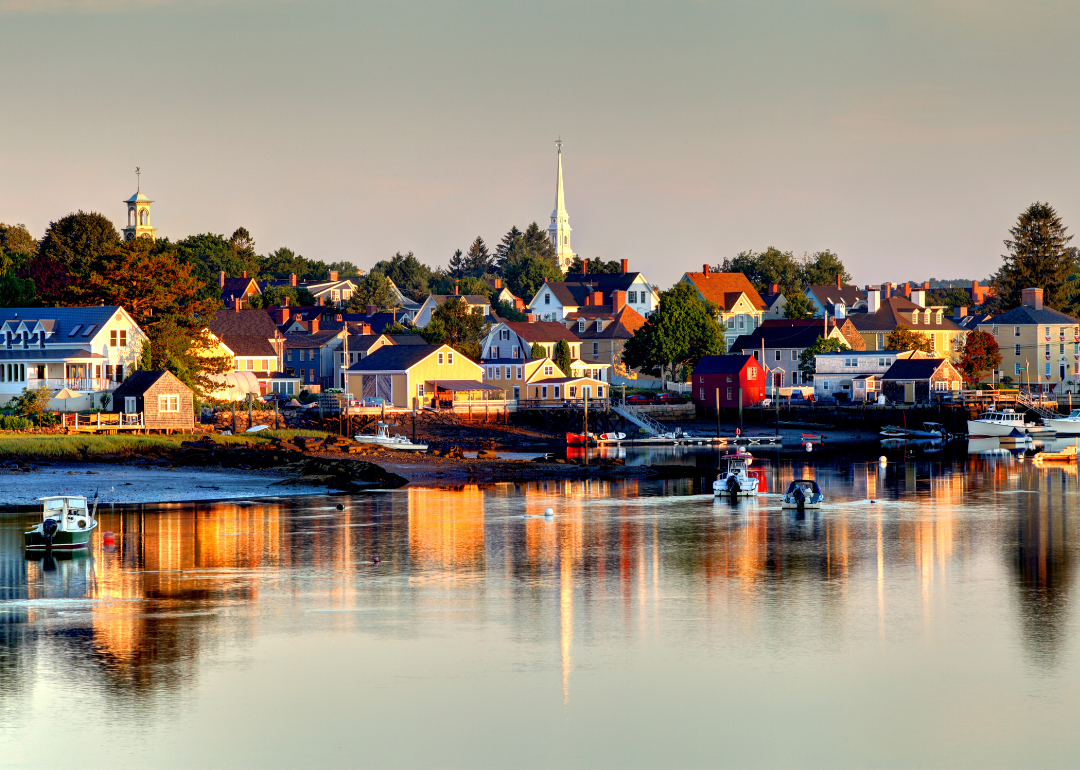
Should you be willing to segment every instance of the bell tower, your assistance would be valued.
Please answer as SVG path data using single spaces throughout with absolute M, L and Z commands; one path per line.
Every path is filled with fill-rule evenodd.
M 141 193 L 141 170 L 137 167 L 137 192 L 125 201 L 127 208 L 127 224 L 122 230 L 124 241 L 130 241 L 143 236 L 154 240 L 156 231 L 151 225 L 150 207 L 153 202 Z

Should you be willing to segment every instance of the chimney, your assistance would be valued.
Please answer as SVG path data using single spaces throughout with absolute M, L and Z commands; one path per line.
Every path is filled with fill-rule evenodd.
M 775 283 L 769 285 L 768 293 L 774 295 L 779 293 L 779 285 Z
M 876 287 L 872 289 L 868 287 L 867 292 L 867 310 L 868 314 L 876 313 L 880 309 L 881 303 L 881 291 Z
M 834 303 L 834 316 L 837 321 L 846 317 L 846 305 L 842 302 Z
M 343 322 L 343 318 L 342 314 L 339 313 L 335 315 L 335 321 L 339 323 Z
M 459 287 L 457 283 L 455 283 L 454 290 L 454 296 L 459 296 Z
M 621 273 L 625 275 L 628 271 L 628 259 L 621 259 Z
M 286 302 L 285 306 L 280 308 L 278 313 L 279 319 L 278 323 L 283 324 L 287 323 L 290 317 L 290 311 Z
M 247 279 L 247 272 L 245 269 L 242 274 L 243 279 Z
M 842 288 L 841 280 L 841 276 L 839 273 L 836 278 L 836 286 L 837 290 Z
M 587 260 L 582 260 L 582 275 L 587 275 L 588 267 L 588 260 L 586 259 Z
M 901 294 L 906 298 L 910 299 L 911 293 L 911 286 L 910 282 L 905 282 L 901 287 Z
M 972 281 L 972 290 L 973 296 L 978 291 L 980 287 L 979 285 L 979 281 L 975 280 L 976 281 Z
M 294 288 L 298 286 L 297 275 L 294 273 L 290 273 L 290 286 L 294 287 Z
M 360 333 L 364 335 L 372 335 L 372 326 L 368 323 L 359 323 L 359 329 Z
M 613 292 L 613 309 L 614 313 L 618 313 L 625 307 L 626 301 L 626 292 L 624 291 L 618 290 Z
M 502 279 L 497 277 L 493 279 L 493 288 L 497 290 L 502 290 Z
M 289 305 L 289 297 L 285 295 L 282 299 L 282 307 L 288 307 Z
M 1022 305 L 1038 310 L 1043 308 L 1043 288 L 1026 288 L 1022 290 Z
M 968 308 L 965 306 L 954 306 L 953 316 L 955 320 L 959 320 L 966 316 Z
M 911 290 L 911 294 L 910 299 L 912 302 L 920 307 L 926 307 L 926 291 L 920 288 Z
M 922 287 L 925 291 L 929 291 L 930 287 L 930 285 L 929 281 L 924 281 Z
M 592 305 L 596 306 L 600 306 L 604 304 L 603 292 L 596 291 L 598 292 L 592 292 Z
M 514 304 L 516 310 L 521 311 L 525 310 L 525 305 L 522 299 L 515 297 Z
M 219 276 L 219 284 L 220 288 L 224 288 L 225 280 L 225 273 L 224 271 L 220 271 Z
M 234 305 L 234 310 L 237 314 L 241 311 L 242 300 L 239 298 L 233 297 Z
M 535 314 L 527 314 L 526 318 L 528 323 L 535 323 L 536 318 Z
M 320 296 L 318 299 L 318 306 L 324 306 L 324 297 Z
M 710 265 L 707 264 L 703 265 L 703 274 L 706 276 L 710 275 L 709 274 L 709 266 Z
M 881 285 L 882 299 L 883 300 L 891 298 L 891 284 L 887 282 Z
M 328 270 L 327 274 L 328 280 L 334 282 L 338 281 L 338 271 Z
M 370 316 L 375 314 L 377 310 L 376 306 L 372 304 L 365 305 L 366 314 Z
M 310 319 L 309 326 L 309 331 L 312 335 L 319 331 L 319 320 L 318 316 L 314 316 Z

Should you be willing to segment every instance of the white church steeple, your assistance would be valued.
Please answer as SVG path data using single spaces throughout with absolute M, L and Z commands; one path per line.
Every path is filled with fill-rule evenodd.
M 568 270 L 575 256 L 570 245 L 570 237 L 571 229 L 568 222 L 568 215 L 565 208 L 561 154 L 562 142 L 560 138 L 556 143 L 558 150 L 557 190 L 555 208 L 551 217 L 551 222 L 547 231 L 555 251 L 559 267 L 564 272 Z

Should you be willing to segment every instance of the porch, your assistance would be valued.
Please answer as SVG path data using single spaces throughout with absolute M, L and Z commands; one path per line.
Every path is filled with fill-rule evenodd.
M 71 432 L 94 433 L 112 433 L 146 431 L 143 413 L 117 413 L 101 412 L 94 414 L 65 413 L 61 413 L 61 427 Z

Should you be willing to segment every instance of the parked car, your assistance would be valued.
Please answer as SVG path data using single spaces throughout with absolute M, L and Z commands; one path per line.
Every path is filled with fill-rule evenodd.
M 668 391 L 664 391 L 659 393 L 651 399 L 651 403 L 656 404 L 680 404 L 685 403 L 685 399 L 679 394 Z
M 268 393 L 262 396 L 263 401 L 270 404 L 277 402 L 280 404 L 286 404 L 290 403 L 293 397 L 289 395 L 280 393 Z
M 646 395 L 635 394 L 626 397 L 625 402 L 631 405 L 646 405 L 650 403 L 650 399 Z
M 771 397 L 766 397 L 759 402 L 759 406 L 766 408 L 770 408 L 774 406 L 774 401 Z

